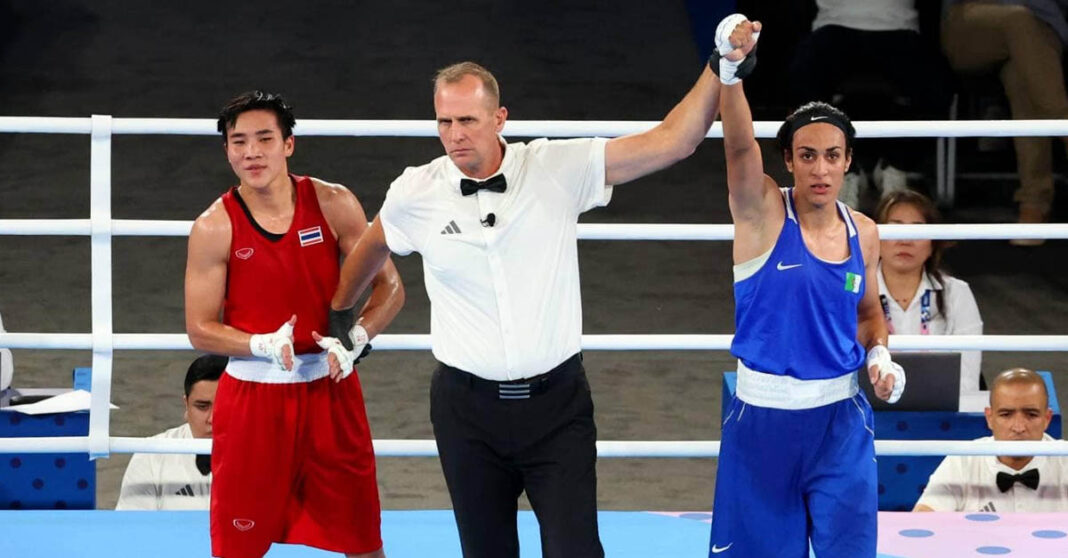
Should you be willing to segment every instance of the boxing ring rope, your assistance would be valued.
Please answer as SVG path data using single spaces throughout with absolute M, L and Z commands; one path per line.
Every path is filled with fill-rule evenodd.
M 114 134 L 217 135 L 214 119 L 139 119 L 94 115 L 90 118 L 0 117 L 0 133 L 49 133 L 90 135 L 90 219 L 0 219 L 0 235 L 44 235 L 89 236 L 91 244 L 92 334 L 0 333 L 0 348 L 92 349 L 92 394 L 89 434 L 83 437 L 0 438 L 0 453 L 78 452 L 104 458 L 111 452 L 209 453 L 211 440 L 169 440 L 109 436 L 112 353 L 117 350 L 192 349 L 185 334 L 114 334 L 111 307 L 111 240 L 113 236 L 187 236 L 191 221 L 111 220 L 111 139 Z M 1007 121 L 875 121 L 855 122 L 858 137 L 935 137 L 1068 136 L 1068 120 L 1011 120 Z M 875 441 L 877 455 L 1062 455 L 1068 453 L 1068 443 L 1030 442 Z M 1025 335 L 907 336 L 890 337 L 890 345 L 896 349 L 1068 351 L 1068 335 L 1029 336 Z M 1003 225 L 880 225 L 881 238 L 994 239 L 1029 238 L 1068 238 L 1067 224 Z M 644 225 L 580 224 L 580 240 L 732 240 L 732 225 Z M 434 120 L 301 120 L 296 132 L 304 136 L 435 137 L 437 132 Z M 584 335 L 582 343 L 585 350 L 727 350 L 732 335 Z M 563 137 L 616 136 L 647 130 L 659 122 L 579 121 L 509 121 L 503 132 L 508 137 Z M 713 457 L 719 454 L 719 441 L 598 441 L 599 457 Z M 377 456 L 436 456 L 434 440 L 374 440 Z M 385 335 L 376 337 L 376 348 L 382 350 L 429 350 L 429 335 Z M 757 138 L 774 138 L 780 122 L 755 122 L 754 129 Z M 705 137 L 722 138 L 722 126 L 717 122 Z
M 931 137 L 1001 137 L 1024 136 L 1068 136 L 1068 120 L 989 120 L 977 121 L 955 120 L 919 121 L 854 121 L 858 138 Z M 436 137 L 436 123 L 432 120 L 324 120 L 308 119 L 300 121 L 295 131 L 298 135 L 311 136 L 389 137 Z M 508 120 L 502 135 L 518 137 L 584 137 L 597 136 L 612 137 L 643 131 L 658 125 L 660 121 L 536 121 Z M 218 135 L 214 119 L 113 118 L 111 131 L 114 135 Z M 91 130 L 91 118 L 77 117 L 9 117 L 0 117 L 0 133 L 24 133 L 89 134 Z M 763 121 L 754 123 L 756 138 L 773 138 L 782 122 Z M 722 126 L 717 121 L 705 137 L 722 139 Z
M 1032 456 L 1036 455 L 1057 456 L 1068 454 L 1068 441 L 991 441 L 987 442 L 951 440 L 875 440 L 875 453 L 882 456 L 924 456 L 969 455 L 1000 456 L 1011 455 Z M 599 458 L 700 458 L 719 457 L 720 441 L 597 441 L 597 454 Z M 210 454 L 212 443 L 210 439 L 182 439 L 110 437 L 111 451 L 117 453 L 189 453 Z M 26 437 L 22 438 L 0 438 L 0 452 L 41 453 L 86 453 L 89 448 L 88 437 Z M 435 440 L 412 440 L 378 439 L 373 441 L 375 454 L 379 457 L 434 457 L 438 455 Z
M 884 240 L 905 239 L 977 240 L 1005 240 L 1019 238 L 1061 239 L 1068 238 L 1068 223 L 1045 223 L 1041 224 L 987 224 L 879 225 L 880 238 Z M 579 240 L 705 241 L 733 240 L 733 225 L 719 224 L 578 224 L 578 236 Z M 92 231 L 90 219 L 0 219 L 0 235 L 49 236 L 90 236 Z M 111 220 L 111 236 L 188 236 L 193 221 Z
M 895 350 L 925 350 L 1044 351 L 1068 351 L 1068 335 L 889 335 L 889 346 Z M 636 351 L 729 350 L 733 335 L 728 334 L 586 334 L 581 337 L 583 350 Z M 19 349 L 53 349 L 88 350 L 93 348 L 93 334 L 63 333 L 0 333 L 0 347 Z M 112 335 L 112 347 L 117 350 L 189 350 L 193 348 L 185 334 L 127 334 L 117 333 Z M 374 339 L 375 350 L 430 350 L 430 334 L 381 334 Z

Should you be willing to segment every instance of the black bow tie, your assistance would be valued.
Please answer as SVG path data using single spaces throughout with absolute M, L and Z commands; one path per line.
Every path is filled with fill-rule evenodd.
M 1036 490 L 1039 484 L 1039 473 L 1038 469 L 1032 469 L 1023 473 L 1017 474 L 1011 474 L 1003 472 L 997 472 L 996 485 L 1002 493 L 1009 491 L 1017 481 L 1030 489 Z
M 504 174 L 499 174 L 481 182 L 473 179 L 461 179 L 460 184 L 461 191 L 463 196 L 474 194 L 480 190 L 487 190 L 492 192 L 503 193 L 506 189 L 507 184 Z
M 203 476 L 208 476 L 211 472 L 211 454 L 197 454 L 195 460 L 197 468 Z

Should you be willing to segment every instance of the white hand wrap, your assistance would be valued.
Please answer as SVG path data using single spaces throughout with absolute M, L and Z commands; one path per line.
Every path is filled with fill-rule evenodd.
M 283 357 L 285 347 L 289 346 L 289 354 L 293 357 L 293 326 L 287 320 L 276 332 L 268 334 L 255 334 L 251 336 L 249 343 L 251 354 L 258 357 L 271 359 L 279 368 L 286 370 Z
M 337 359 L 341 372 L 339 379 L 343 379 L 349 376 L 353 371 L 356 358 L 362 353 L 364 348 L 369 341 L 368 335 L 366 331 L 361 325 L 357 324 L 348 332 L 353 343 L 353 351 L 348 351 L 344 346 L 339 339 L 332 337 L 323 337 L 316 343 L 329 354 L 333 354 Z
M 730 36 L 738 25 L 748 20 L 744 15 L 736 13 L 724 18 L 718 25 L 715 34 L 716 47 L 721 56 L 725 56 L 737 48 L 730 43 Z
M 738 25 L 749 20 L 742 14 L 732 14 L 723 19 L 718 25 L 715 33 L 716 47 L 717 51 L 720 55 L 718 72 L 721 82 L 726 85 L 733 85 L 742 80 L 736 76 L 739 65 L 746 59 L 735 61 L 728 60 L 726 56 L 738 48 L 730 42 L 730 36 Z M 754 32 L 752 36 L 754 44 L 759 38 L 759 32 Z
M 874 366 L 878 366 L 879 370 L 879 377 L 878 381 L 882 380 L 886 375 L 891 374 L 895 376 L 894 384 L 889 398 L 886 402 L 893 404 L 897 402 L 903 393 L 906 382 L 905 372 L 900 365 L 892 361 L 890 352 L 884 345 L 876 345 L 869 350 L 867 357 L 867 367 L 869 370 Z
M 369 342 L 369 337 L 367 331 L 361 325 L 357 324 L 352 327 L 349 334 L 353 345 L 352 353 L 354 358 L 358 358 L 363 352 L 364 348 Z

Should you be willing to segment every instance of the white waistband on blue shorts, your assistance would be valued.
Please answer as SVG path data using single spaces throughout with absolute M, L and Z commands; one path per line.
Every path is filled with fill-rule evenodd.
M 803 380 L 790 376 L 770 374 L 750 369 L 739 360 L 737 366 L 737 381 L 736 396 L 744 402 L 755 406 L 788 410 L 811 409 L 853 397 L 859 390 L 856 373 L 849 373 L 835 378 L 810 380 Z
M 294 370 L 286 371 L 269 359 L 254 357 L 230 357 L 226 370 L 229 375 L 240 380 L 253 382 L 281 384 L 288 383 L 302 383 L 311 382 L 327 376 L 330 372 L 326 352 L 298 355 L 294 356 Z

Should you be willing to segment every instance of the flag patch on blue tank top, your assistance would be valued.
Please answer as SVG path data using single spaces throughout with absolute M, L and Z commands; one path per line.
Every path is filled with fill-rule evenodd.
M 320 226 L 309 228 L 298 231 L 300 246 L 304 247 L 311 245 L 318 244 L 324 242 Z
M 861 285 L 863 277 L 861 275 L 850 272 L 847 272 L 845 280 L 844 289 L 852 293 L 856 294 L 860 292 Z

